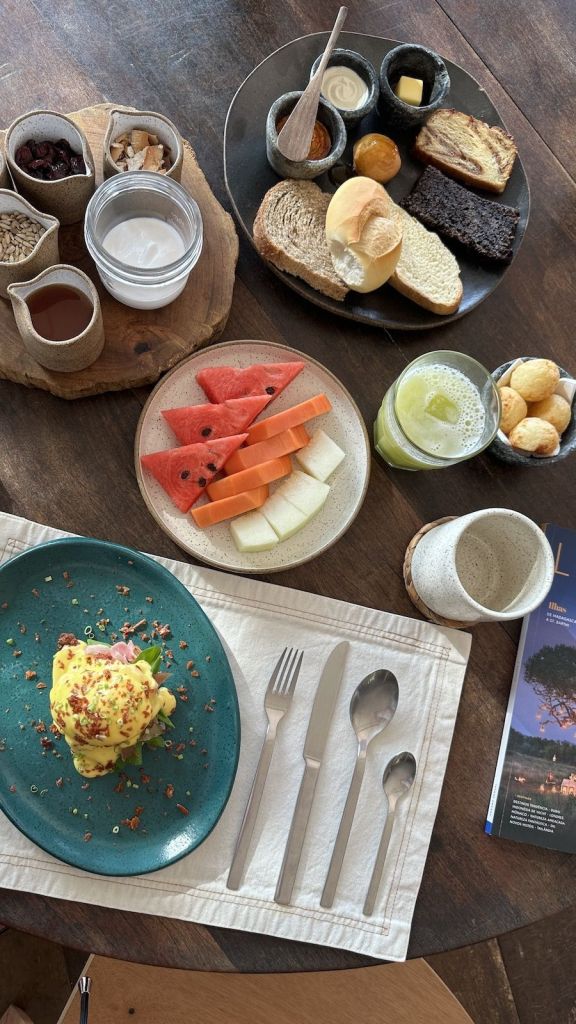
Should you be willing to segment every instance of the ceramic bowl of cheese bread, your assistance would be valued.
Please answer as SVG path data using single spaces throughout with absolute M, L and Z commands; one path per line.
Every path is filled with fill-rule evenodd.
M 543 466 L 562 460 L 576 450 L 576 417 L 574 413 L 576 382 L 573 375 L 550 359 L 536 356 L 523 356 L 505 363 L 492 372 L 500 394 L 502 415 L 499 430 L 489 449 L 492 454 L 503 461 L 516 466 Z
M 515 144 L 483 90 L 467 72 L 422 46 L 401 46 L 375 37 L 343 33 L 340 53 L 349 48 L 381 72 L 379 102 L 357 121 L 346 117 L 347 142 L 340 160 L 326 172 L 312 160 L 308 180 L 276 172 L 266 159 L 263 131 L 269 112 L 286 88 L 303 88 L 324 46 L 324 33 L 293 41 L 265 60 L 241 86 L 228 112 L 224 149 L 226 181 L 235 212 L 260 255 L 285 283 L 314 303 L 343 316 L 381 326 L 408 329 L 432 327 L 467 313 L 492 292 L 513 260 L 522 239 L 529 212 L 528 186 Z M 326 91 L 333 100 L 352 106 L 365 100 L 351 63 L 330 62 Z M 393 119 L 382 99 L 383 73 L 395 104 Z M 415 55 L 425 60 L 420 80 Z

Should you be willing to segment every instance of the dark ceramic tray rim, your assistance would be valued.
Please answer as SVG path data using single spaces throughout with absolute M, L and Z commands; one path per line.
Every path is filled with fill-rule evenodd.
M 526 195 L 525 210 L 520 206 L 520 219 L 514 245 L 513 257 L 509 264 L 494 266 L 494 281 L 478 298 L 465 308 L 447 316 L 437 315 L 419 306 L 397 293 L 394 298 L 406 301 L 412 315 L 421 315 L 421 322 L 414 323 L 388 318 L 379 311 L 360 305 L 352 307 L 331 299 L 317 291 L 300 279 L 280 270 L 258 254 L 263 263 L 282 281 L 301 296 L 321 308 L 338 316 L 378 328 L 413 331 L 433 328 L 454 322 L 473 310 L 492 294 L 514 262 L 524 236 L 529 221 L 530 207 L 530 195 L 529 184 L 521 157 L 517 155 L 515 165 L 518 169 Z M 280 52 L 305 40 L 316 38 L 325 42 L 329 32 L 317 32 L 298 37 L 278 48 L 261 61 L 242 82 L 233 97 L 226 115 L 223 143 L 223 168 L 225 185 L 236 219 L 253 248 L 258 252 L 254 244 L 251 227 L 246 224 L 239 210 L 229 178 L 227 158 L 227 143 L 231 118 L 238 97 L 249 80 Z M 476 78 L 459 65 L 440 55 L 450 73 L 454 67 L 469 79 L 490 104 L 494 111 L 494 122 L 507 129 L 498 111 Z M 341 40 L 348 36 L 380 43 L 390 48 L 403 44 L 401 40 L 394 40 L 366 33 L 344 32 Z M 449 96 L 449 104 L 457 102 L 455 97 Z M 352 49 L 350 45 L 342 40 L 340 45 Z M 463 257 L 457 254 L 458 263 L 462 264 Z M 492 198 L 492 193 L 478 193 Z M 464 265 L 462 276 L 465 285 L 464 271 L 468 268 Z M 505 192 L 501 198 L 505 202 Z

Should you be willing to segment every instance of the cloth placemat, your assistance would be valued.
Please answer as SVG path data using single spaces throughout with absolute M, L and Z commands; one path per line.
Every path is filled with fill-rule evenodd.
M 35 846 L 0 812 L 0 886 L 54 897 L 333 946 L 384 959 L 401 960 L 406 956 L 413 913 L 437 808 L 471 642 L 469 634 L 351 604 L 171 560 L 158 558 L 193 594 L 218 629 L 231 658 L 241 708 L 242 746 L 237 777 L 229 803 L 212 835 L 196 850 L 174 865 L 145 876 L 113 878 L 89 874 L 58 861 Z M 317 681 L 329 651 L 344 638 L 351 643 L 344 678 L 319 779 L 291 907 L 279 906 L 272 901 L 303 768 L 302 748 Z M 321 909 L 319 902 L 356 755 L 356 742 L 347 714 L 352 691 L 364 676 L 378 667 L 392 670 L 400 683 L 399 705 L 394 720 L 370 748 L 361 797 L 333 909 Z M 290 711 L 281 724 L 244 882 L 238 893 L 227 890 L 225 881 L 266 727 L 263 697 L 272 668 L 285 645 L 296 645 L 305 651 L 304 665 Z M 399 809 L 375 916 L 364 918 L 362 907 L 385 817 L 381 775 L 389 757 L 403 750 L 413 751 L 419 767 L 413 788 Z M 0 561 L 5 561 L 23 550 L 67 534 L 6 514 L 0 514 Z

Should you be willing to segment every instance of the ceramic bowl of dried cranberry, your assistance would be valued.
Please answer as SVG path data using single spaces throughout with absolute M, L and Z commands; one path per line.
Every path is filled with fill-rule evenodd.
M 39 209 L 58 218 L 61 224 L 71 224 L 82 220 L 88 202 L 95 189 L 94 161 L 86 138 L 77 125 L 67 116 L 51 111 L 37 110 L 21 116 L 12 123 L 6 133 L 6 160 L 17 190 Z

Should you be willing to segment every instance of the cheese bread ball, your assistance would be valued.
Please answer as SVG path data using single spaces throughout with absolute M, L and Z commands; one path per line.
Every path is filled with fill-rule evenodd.
M 499 390 L 501 400 L 502 410 L 500 422 L 500 429 L 507 435 L 523 419 L 527 416 L 527 404 L 520 394 L 512 388 L 507 386 L 502 386 Z
M 548 397 L 553 394 L 560 378 L 558 366 L 552 361 L 547 359 L 532 359 L 522 363 L 513 372 L 510 379 L 510 387 L 519 392 L 526 402 L 536 402 Z
M 547 456 L 553 455 L 559 445 L 559 436 L 557 430 L 548 421 L 535 417 L 527 417 L 515 426 L 510 433 L 509 438 L 511 444 L 515 448 L 538 455 Z
M 547 421 L 555 427 L 559 434 L 562 434 L 570 422 L 571 416 L 571 405 L 566 399 L 559 395 L 554 394 L 536 403 L 530 404 L 528 412 L 530 417 L 536 417 Z

